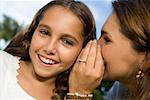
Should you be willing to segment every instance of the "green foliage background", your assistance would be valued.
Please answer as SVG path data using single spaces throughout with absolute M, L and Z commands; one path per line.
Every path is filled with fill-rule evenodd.
M 6 15 L 3 15 L 4 20 L 1 22 L 0 23 L 0 39 L 3 39 L 7 42 L 11 40 L 16 34 L 17 32 L 21 30 L 23 26 L 18 24 L 18 22 L 10 17 Z

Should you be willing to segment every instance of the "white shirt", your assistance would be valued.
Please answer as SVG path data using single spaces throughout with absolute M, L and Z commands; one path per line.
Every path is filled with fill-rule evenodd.
M 0 51 L 0 100 L 35 100 L 35 99 L 25 92 L 18 83 L 17 75 L 18 75 L 17 69 L 21 68 L 20 67 L 19 64 L 19 59 L 21 58 L 13 56 L 4 51 Z

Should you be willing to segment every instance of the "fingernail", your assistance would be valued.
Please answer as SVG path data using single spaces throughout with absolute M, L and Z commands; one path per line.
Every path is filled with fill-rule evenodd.
M 101 45 L 98 44 L 98 48 L 101 48 Z
M 92 41 L 91 39 L 86 45 L 88 46 L 91 45 Z
M 90 44 L 92 43 L 92 40 L 91 40 L 87 43 Z
M 97 41 L 96 38 L 95 40 L 94 38 L 93 43 L 95 43 L 96 45 Z

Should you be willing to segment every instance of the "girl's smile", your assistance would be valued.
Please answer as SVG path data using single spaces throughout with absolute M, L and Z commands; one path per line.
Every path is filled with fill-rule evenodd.
M 42 55 L 39 55 L 38 53 L 38 57 L 41 62 L 47 66 L 51 66 L 50 67 L 53 65 L 59 64 L 59 61 L 57 61 L 54 59 L 49 57 L 49 58 Z

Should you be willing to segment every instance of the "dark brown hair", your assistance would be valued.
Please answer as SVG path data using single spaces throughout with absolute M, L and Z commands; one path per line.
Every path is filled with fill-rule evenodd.
M 116 14 L 119 21 L 120 26 L 120 30 L 122 34 L 130 40 L 133 48 L 134 49 L 138 52 L 141 53 L 149 54 L 150 50 L 150 0 L 117 0 L 112 3 L 113 5 L 114 11 Z M 139 85 L 138 83 L 138 88 L 135 88 L 136 97 L 139 99 L 144 100 L 148 100 L 146 99 L 150 98 L 150 69 L 149 69 L 145 72 L 145 76 L 141 79 Z
M 6 51 L 16 56 L 22 57 L 21 58 L 22 60 L 29 61 L 31 60 L 29 54 L 29 48 L 32 37 L 34 32 L 38 25 L 40 21 L 44 16 L 44 15 L 47 10 L 48 9 L 54 6 L 62 6 L 70 10 L 71 11 L 79 18 L 83 25 L 83 30 L 82 34 L 84 38 L 84 42 L 83 47 L 91 40 L 95 39 L 96 37 L 96 32 L 95 21 L 93 16 L 91 12 L 87 6 L 83 3 L 79 1 L 71 0 L 55 0 L 50 2 L 40 9 L 36 14 L 31 24 L 25 34 L 21 34 L 17 36 L 19 37 L 13 39 L 10 44 L 9 44 L 5 50 Z M 69 74 L 72 67 L 66 71 L 62 73 L 59 75 L 58 76 L 55 83 L 56 88 L 55 90 L 55 94 L 56 92 L 58 96 L 54 96 L 53 99 L 56 99 L 58 97 L 61 99 L 63 99 L 65 95 L 68 91 L 69 90 L 68 81 Z

